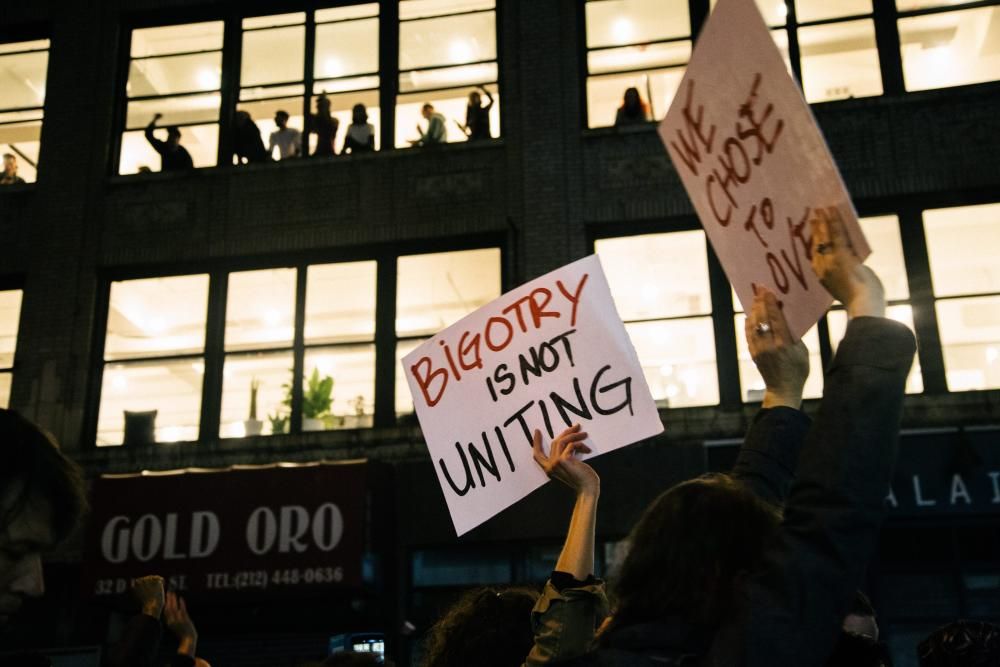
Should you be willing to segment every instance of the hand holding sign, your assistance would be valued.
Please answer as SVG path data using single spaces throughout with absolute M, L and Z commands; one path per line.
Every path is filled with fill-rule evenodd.
M 831 300 L 809 268 L 812 246 L 810 221 L 840 218 L 860 260 L 870 253 L 860 229 L 851 201 L 809 108 L 791 77 L 753 0 L 720 0 L 701 34 L 671 108 L 658 130 L 713 246 L 747 313 L 751 309 L 754 283 L 767 286 L 783 301 L 791 333 L 800 338 L 826 310 Z
M 784 406 L 798 409 L 801 405 L 804 386 L 809 373 L 809 352 L 802 341 L 791 334 L 783 312 L 775 295 L 765 287 L 755 287 L 755 298 L 745 322 L 745 334 L 751 356 L 765 382 L 766 389 L 762 405 L 763 409 Z
M 872 270 L 863 264 L 855 252 L 842 219 L 838 215 L 828 218 L 817 218 L 812 221 L 813 242 L 812 263 L 814 271 L 825 288 L 844 305 L 850 317 L 865 316 L 884 317 L 886 307 L 884 289 L 880 280 Z
M 585 493 L 595 495 L 599 493 L 600 481 L 595 471 L 587 464 L 575 456 L 577 452 L 588 455 L 592 450 L 582 442 L 587 438 L 588 434 L 582 431 L 581 425 L 577 424 L 563 432 L 552 442 L 548 455 L 542 451 L 542 432 L 536 429 L 533 438 L 533 458 L 548 476 L 562 482 L 579 494 Z

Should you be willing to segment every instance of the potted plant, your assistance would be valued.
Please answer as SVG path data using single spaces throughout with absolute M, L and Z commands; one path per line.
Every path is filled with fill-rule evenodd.
M 246 436 L 255 436 L 261 434 L 263 427 L 263 422 L 257 418 L 257 399 L 261 382 L 254 376 L 250 383 L 250 399 L 249 418 L 244 421 L 245 433 Z
M 330 416 L 330 411 L 333 400 L 332 395 L 334 381 L 331 376 L 320 376 L 318 368 L 314 368 L 310 376 L 304 378 L 302 404 L 302 431 L 313 431 L 324 430 L 325 426 L 324 419 Z M 292 383 L 283 384 L 286 394 L 283 404 L 290 410 L 292 405 Z
M 348 402 L 354 413 L 343 416 L 343 426 L 346 428 L 359 428 L 364 426 L 365 416 L 365 412 L 364 405 L 365 399 L 363 395 L 359 395 Z
M 273 435 L 286 433 L 289 425 L 289 417 L 279 412 L 273 415 L 269 414 L 267 418 L 271 426 L 271 434 Z

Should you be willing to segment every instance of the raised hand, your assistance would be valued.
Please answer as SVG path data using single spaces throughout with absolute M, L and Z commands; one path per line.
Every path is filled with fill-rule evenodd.
M 870 268 L 862 264 L 853 249 L 842 218 L 838 215 L 826 215 L 819 212 L 810 221 L 812 232 L 812 266 L 819 280 L 830 293 L 845 306 L 849 317 L 867 316 L 884 317 L 886 308 L 884 290 L 880 280 Z
M 791 334 L 787 322 L 774 294 L 766 288 L 755 286 L 754 300 L 745 322 L 745 333 L 751 356 L 765 382 L 766 389 L 762 407 L 766 408 L 785 406 L 798 409 L 801 404 L 804 385 L 809 373 L 809 355 L 806 346 Z
M 131 583 L 131 591 L 141 608 L 142 613 L 159 619 L 164 608 L 164 580 L 161 576 L 150 575 L 133 579 Z
M 588 494 L 596 496 L 600 489 L 600 480 L 593 468 L 575 456 L 577 452 L 588 453 L 592 450 L 582 442 L 589 435 L 582 431 L 580 425 L 576 424 L 560 433 L 552 442 L 548 455 L 542 451 L 542 433 L 536 429 L 533 436 L 534 459 L 550 478 L 558 479 L 575 491 L 577 495 Z
M 179 643 L 178 652 L 194 657 L 196 649 L 198 634 L 195 626 L 186 608 L 186 601 L 174 592 L 168 592 L 163 610 L 164 620 L 168 628 L 176 637 Z

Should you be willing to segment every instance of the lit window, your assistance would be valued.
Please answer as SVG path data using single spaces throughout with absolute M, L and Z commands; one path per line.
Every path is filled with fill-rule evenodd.
M 23 42 L 0 44 L 0 153 L 5 157 L 0 169 L 0 186 L 35 181 L 39 150 L 46 86 L 49 40 L 36 40 Z
M 180 131 L 180 150 L 186 151 L 194 167 L 214 166 L 217 160 L 218 142 L 218 124 L 221 98 L 223 21 L 210 22 L 132 30 L 131 36 L 131 57 L 126 90 L 127 94 L 126 126 L 122 136 L 119 173 L 125 174 L 183 167 L 187 160 L 173 148 L 158 142 L 169 142 L 167 127 L 173 127 Z M 156 114 L 162 115 L 153 134 L 156 144 L 147 140 L 144 131 Z
M 465 316 L 500 296 L 501 292 L 501 255 L 498 248 L 403 256 L 397 261 L 396 346 L 396 414 L 413 413 L 413 402 L 402 370 L 401 359 L 426 339 L 453 324 Z
M 0 295 L 0 408 L 8 408 L 10 395 L 12 375 L 19 323 L 22 298 L 23 294 L 21 290 L 1 290 Z
M 112 282 L 108 309 L 97 439 L 98 446 L 158 442 L 193 441 L 198 439 L 204 369 L 204 353 L 209 279 L 207 275 L 184 276 Z
M 437 0 L 404 0 L 399 3 L 399 92 L 396 102 L 396 147 L 406 147 L 423 138 L 424 143 L 455 142 L 500 136 L 500 128 L 495 3 L 491 0 L 467 0 L 456 2 Z M 479 113 L 471 109 L 473 92 L 478 96 Z M 423 108 L 425 104 L 433 105 L 433 114 L 425 118 Z M 438 129 L 443 121 L 443 131 Z
M 588 126 L 593 127 L 642 123 L 660 119 L 667 111 L 684 74 L 684 68 L 691 54 L 691 28 L 687 0 L 670 0 L 666 2 L 651 0 L 590 0 L 586 5 L 587 53 L 587 104 Z M 630 92 L 627 108 L 625 103 L 626 91 L 633 89 L 638 92 L 638 99 Z
M 705 235 L 702 230 L 604 239 L 597 241 L 595 247 L 600 257 L 619 313 L 635 347 L 648 384 L 660 407 L 683 407 L 718 404 L 719 395 Z
M 932 282 L 936 299 L 935 305 L 948 387 L 950 391 L 982 390 L 1000 388 L 1000 268 L 996 261 L 996 248 L 1000 247 L 1000 204 L 983 205 L 923 211 L 923 215 Z
M 898 23 L 905 87 L 911 91 L 979 83 L 1000 79 L 1000 33 L 995 27 L 1000 21 L 1000 6 L 982 7 L 899 18 Z M 940 3 L 910 1 L 905 3 L 898 2 L 900 10 L 922 7 Z

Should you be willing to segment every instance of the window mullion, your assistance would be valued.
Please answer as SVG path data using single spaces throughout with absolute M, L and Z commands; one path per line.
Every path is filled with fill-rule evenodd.
M 381 0 L 379 10 L 379 96 L 381 113 L 380 124 L 380 144 L 383 149 L 395 147 L 395 111 L 399 74 L 399 13 L 397 0 Z
M 309 156 L 309 136 L 311 105 L 313 95 L 315 72 L 316 26 L 314 9 L 310 9 L 306 14 L 304 52 L 304 69 L 303 74 L 304 86 L 303 109 L 303 127 L 301 137 L 301 156 Z M 305 269 L 300 269 L 300 273 L 304 273 Z
M 378 261 L 376 285 L 375 346 L 375 400 L 374 423 L 375 427 L 391 427 L 395 422 L 396 327 L 396 300 L 397 266 L 395 256 L 384 256 Z
M 293 347 L 292 400 L 289 430 L 290 433 L 300 433 L 302 425 L 303 383 L 305 349 L 304 338 L 306 300 L 307 266 L 299 266 L 297 270 L 295 317 L 295 325 Z
M 883 91 L 883 95 L 895 95 L 904 93 L 905 89 L 903 76 L 901 47 L 896 17 L 897 11 L 891 3 L 873 2 L 873 18 Z
M 232 165 L 233 148 L 232 141 L 232 122 L 239 97 L 242 50 L 242 22 L 238 16 L 229 16 L 225 22 L 223 44 L 219 121 L 219 132 L 217 166 Z
M 228 290 L 228 273 L 212 273 L 209 290 L 207 324 L 204 353 L 204 370 L 199 431 L 199 441 L 203 442 L 217 439 L 219 435 L 223 382 L 225 330 Z
M 785 0 L 787 9 L 785 29 L 788 40 L 788 53 L 794 76 L 799 84 L 800 88 L 804 89 L 802 77 L 801 52 L 798 37 L 798 24 L 796 14 L 795 2 L 792 0 Z
M 731 287 L 719 260 L 710 244 L 706 244 L 708 259 L 708 270 L 712 309 L 712 317 L 715 342 L 717 379 L 719 390 L 720 406 L 741 406 L 741 394 L 737 348 L 734 336 L 734 316 Z

